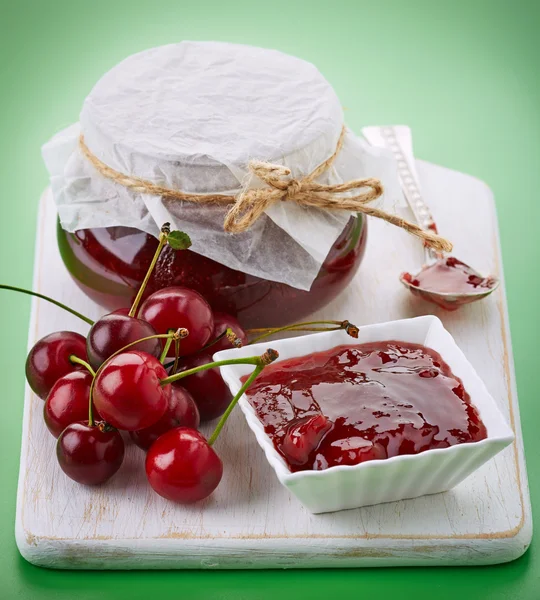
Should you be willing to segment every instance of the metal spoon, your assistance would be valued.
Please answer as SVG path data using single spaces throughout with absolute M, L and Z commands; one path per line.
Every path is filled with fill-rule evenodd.
M 492 276 L 484 277 L 470 266 L 454 257 L 439 253 L 425 246 L 425 263 L 420 271 L 414 276 L 409 273 L 401 273 L 400 280 L 412 293 L 447 310 L 455 310 L 461 306 L 485 298 L 499 286 L 499 280 Z M 395 126 L 386 126 L 382 127 L 367 127 L 362 130 L 364 136 L 371 145 L 390 149 L 397 163 L 399 177 L 403 192 L 418 224 L 425 229 L 437 232 L 437 228 L 430 210 L 421 194 L 418 178 L 415 172 L 414 165 L 401 144 Z

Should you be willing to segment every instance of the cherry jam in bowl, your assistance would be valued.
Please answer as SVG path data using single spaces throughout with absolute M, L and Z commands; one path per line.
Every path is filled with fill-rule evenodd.
M 323 513 L 405 499 L 449 490 L 512 442 L 514 436 L 484 384 L 439 319 L 433 315 L 362 327 L 357 341 L 341 330 L 274 341 L 216 353 L 215 360 L 261 354 L 270 346 L 279 352 L 279 359 L 262 373 L 239 403 L 249 426 L 281 483 L 312 513 Z M 232 393 L 236 393 L 251 370 L 245 364 L 221 367 L 222 375 Z
M 236 316 L 245 328 L 260 327 L 276 327 L 300 321 L 306 316 L 323 307 L 332 300 L 350 283 L 363 259 L 367 238 L 367 224 L 364 216 L 358 215 L 350 220 L 332 247 L 309 291 L 300 290 L 284 284 L 263 279 L 234 270 L 188 250 L 177 253 L 168 247 L 163 250 L 146 290 L 145 297 L 163 287 L 182 285 L 196 290 L 206 298 L 214 310 Z M 58 244 L 63 261 L 74 280 L 85 293 L 100 305 L 110 310 L 129 307 L 145 275 L 158 243 L 154 237 L 139 230 L 125 227 L 115 227 L 80 230 L 69 234 L 58 223 L 57 234 Z

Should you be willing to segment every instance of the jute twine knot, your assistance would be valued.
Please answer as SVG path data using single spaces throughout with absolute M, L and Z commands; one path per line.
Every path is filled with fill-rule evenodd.
M 377 178 L 357 179 L 337 184 L 321 184 L 314 181 L 331 166 L 343 146 L 346 130 L 344 126 L 334 153 L 309 174 L 299 179 L 291 177 L 290 168 L 258 160 L 251 160 L 248 165 L 249 171 L 267 186 L 259 188 L 244 188 L 238 195 L 214 194 L 192 194 L 158 185 L 146 180 L 118 172 L 107 165 L 94 155 L 86 145 L 82 133 L 79 139 L 79 144 L 81 152 L 100 174 L 117 183 L 135 191 L 160 196 L 165 199 L 187 201 L 197 203 L 232 205 L 225 217 L 224 230 L 231 233 L 240 233 L 245 231 L 258 220 L 267 209 L 276 202 L 290 201 L 302 206 L 330 210 L 346 210 L 378 218 L 397 226 L 422 239 L 427 246 L 438 252 L 451 252 L 452 244 L 438 235 L 402 218 L 369 205 L 383 194 L 383 186 Z M 366 190 L 355 195 L 341 195 L 353 191 Z

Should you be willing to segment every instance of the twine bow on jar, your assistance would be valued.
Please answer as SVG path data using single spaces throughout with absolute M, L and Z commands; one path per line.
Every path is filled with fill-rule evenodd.
M 289 201 L 305 207 L 330 210 L 343 210 L 361 213 L 384 220 L 407 231 L 423 240 L 426 245 L 437 252 L 451 252 L 452 244 L 432 231 L 424 230 L 416 224 L 370 205 L 370 203 L 382 195 L 383 187 L 380 181 L 372 178 L 352 180 L 336 184 L 322 184 L 314 181 L 330 167 L 342 148 L 347 128 L 343 127 L 334 153 L 309 174 L 301 178 L 292 178 L 290 169 L 284 166 L 257 160 L 250 161 L 248 165 L 249 171 L 267 185 L 260 188 L 245 188 L 238 195 L 214 194 L 192 194 L 158 185 L 150 181 L 118 172 L 101 161 L 86 145 L 82 134 L 79 139 L 79 145 L 81 152 L 100 174 L 117 183 L 135 191 L 160 196 L 165 199 L 186 201 L 203 204 L 232 205 L 225 217 L 224 230 L 232 233 L 240 233 L 246 231 L 273 203 L 281 201 Z M 342 195 L 345 193 L 368 188 L 358 195 Z
M 291 201 L 303 206 L 319 208 L 348 210 L 357 212 L 361 212 L 364 205 L 378 198 L 384 192 L 381 182 L 376 179 L 359 179 L 340 184 L 326 185 L 318 183 L 313 179 L 318 175 L 315 171 L 306 177 L 299 180 L 290 177 L 291 171 L 286 167 L 260 161 L 249 161 L 249 171 L 269 186 L 264 188 L 251 188 L 243 190 L 236 198 L 235 203 L 227 213 L 224 224 L 226 230 L 236 233 L 244 231 L 250 227 L 273 203 L 280 201 Z M 367 191 L 357 196 L 339 196 L 340 193 L 360 188 L 371 188 Z

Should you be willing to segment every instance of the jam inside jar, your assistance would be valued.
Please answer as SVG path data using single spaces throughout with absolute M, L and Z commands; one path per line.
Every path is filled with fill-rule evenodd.
M 168 247 L 164 248 L 146 290 L 146 295 L 167 286 L 184 285 L 200 292 L 208 301 L 214 310 L 225 312 L 237 317 L 245 328 L 280 326 L 299 321 L 335 298 L 348 284 L 354 276 L 363 258 L 367 237 L 366 219 L 362 214 L 352 217 L 332 247 L 309 291 L 300 290 L 284 284 L 263 279 L 237 271 L 190 251 L 175 252 Z M 57 235 L 61 256 L 72 277 L 85 293 L 99 304 L 110 310 L 129 306 L 147 270 L 158 244 L 157 238 L 136 229 L 123 227 L 84 229 L 71 233 L 64 231 L 58 222 Z

